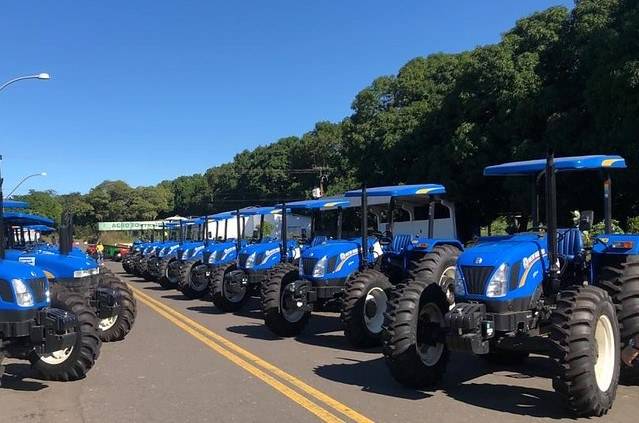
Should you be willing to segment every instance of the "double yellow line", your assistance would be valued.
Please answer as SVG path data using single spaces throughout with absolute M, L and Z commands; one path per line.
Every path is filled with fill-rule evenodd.
M 138 300 L 210 348 L 270 386 L 315 415 L 324 422 L 345 422 L 344 417 L 351 421 L 362 423 L 373 423 L 370 419 L 279 368 L 244 349 L 238 345 L 219 335 L 138 289 L 131 286 Z

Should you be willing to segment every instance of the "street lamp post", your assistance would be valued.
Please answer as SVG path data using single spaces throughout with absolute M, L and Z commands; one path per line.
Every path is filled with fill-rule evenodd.
M 22 76 L 12 79 L 0 85 L 0 91 L 5 88 L 9 85 L 16 82 L 23 80 L 30 79 L 49 80 L 51 76 L 47 73 L 40 73 L 38 74 Z
M 15 191 L 27 180 L 33 177 L 40 176 L 47 176 L 47 172 L 39 172 L 41 173 L 37 173 L 29 175 L 23 178 L 13 189 L 7 196 L 7 198 L 10 198 Z

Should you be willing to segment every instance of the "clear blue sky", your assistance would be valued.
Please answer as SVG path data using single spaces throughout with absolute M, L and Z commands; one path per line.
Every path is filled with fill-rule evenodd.
M 0 93 L 0 154 L 4 155 L 5 194 L 25 175 L 46 170 L 50 176 L 31 179 L 19 192 L 32 188 L 85 192 L 104 179 L 124 179 L 133 186 L 154 184 L 162 180 L 205 171 L 209 167 L 232 160 L 235 153 L 291 135 L 302 135 L 318 120 L 338 121 L 349 114 L 353 96 L 378 76 L 394 73 L 411 58 L 436 52 L 457 52 L 494 42 L 521 17 L 559 3 L 572 8 L 572 0 L 410 1 L 393 2 L 374 0 L 342 1 L 259 0 L 243 1 L 80 1 L 60 0 L 40 1 L 4 0 L 0 20 L 0 82 L 22 74 L 50 72 L 53 80 L 19 82 Z

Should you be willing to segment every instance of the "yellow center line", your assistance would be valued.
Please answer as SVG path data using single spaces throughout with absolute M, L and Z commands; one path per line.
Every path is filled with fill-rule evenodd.
M 139 300 L 174 324 L 229 360 L 269 385 L 298 404 L 317 416 L 323 421 L 329 423 L 344 423 L 344 421 L 323 408 L 312 402 L 308 399 L 261 370 L 252 365 L 248 362 L 217 344 L 196 331 L 185 323 L 175 318 L 140 294 Z
M 187 326 L 190 330 L 194 331 L 208 340 L 207 337 L 216 341 L 219 348 L 225 347 L 227 352 L 233 355 L 228 349 L 244 357 L 233 356 L 238 359 L 259 367 L 282 379 L 306 393 L 317 400 L 325 404 L 354 421 L 358 423 L 373 423 L 373 421 L 347 406 L 272 364 L 264 360 L 234 343 L 212 331 L 161 302 L 153 298 L 136 288 L 131 287 L 136 294 L 145 304 L 154 306 L 154 310 L 159 310 L 163 311 L 162 315 L 173 321 L 173 317 Z

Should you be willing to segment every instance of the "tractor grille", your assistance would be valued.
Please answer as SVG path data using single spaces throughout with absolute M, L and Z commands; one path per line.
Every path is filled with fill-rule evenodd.
M 178 250 L 177 253 L 177 259 L 181 261 L 183 257 L 184 253 L 184 250 Z
M 249 254 L 241 253 L 243 254 L 239 254 L 238 258 L 239 262 L 239 266 L 240 268 L 244 268 L 246 264 L 246 262 L 249 256 Z
M 205 264 L 209 264 L 212 255 L 215 260 L 215 252 L 205 252 L 203 255 L 203 261 Z
M 46 279 L 42 278 L 40 279 L 35 279 L 30 281 L 31 288 L 34 298 L 34 302 L 38 303 L 44 301 L 46 298 L 47 283 Z
M 462 266 L 462 271 L 468 294 L 483 295 L 485 290 L 485 286 L 489 277 L 493 270 L 493 266 Z
M 5 302 L 14 302 L 14 293 L 9 281 L 2 279 L 0 279 L 0 298 Z
M 300 261 L 302 261 L 302 265 L 303 271 L 305 275 L 312 275 L 315 266 L 319 259 L 313 258 L 304 258 Z

